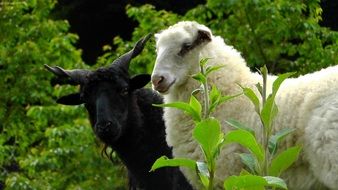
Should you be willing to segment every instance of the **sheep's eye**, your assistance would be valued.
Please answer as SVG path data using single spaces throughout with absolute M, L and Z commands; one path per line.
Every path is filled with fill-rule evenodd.
M 184 43 L 182 46 L 182 50 L 187 50 L 191 49 L 192 45 L 193 44 L 188 43 Z
M 184 43 L 183 42 L 182 47 L 179 53 L 177 54 L 181 56 L 182 56 L 186 54 L 186 53 L 192 49 L 192 44 L 190 43 Z
M 130 90 L 126 87 L 124 88 L 120 91 L 120 95 L 124 96 L 128 95 L 129 91 Z

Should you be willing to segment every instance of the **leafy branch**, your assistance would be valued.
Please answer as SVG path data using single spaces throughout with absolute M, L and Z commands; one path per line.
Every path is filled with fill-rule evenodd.
M 187 167 L 196 171 L 205 190 L 212 190 L 214 187 L 214 177 L 216 169 L 216 161 L 223 146 L 233 143 L 237 143 L 248 149 L 250 153 L 244 153 L 240 154 L 240 158 L 248 170 L 243 169 L 239 176 L 231 176 L 224 180 L 224 188 L 227 190 L 239 189 L 248 190 L 253 188 L 257 189 L 274 188 L 287 189 L 286 183 L 279 176 L 296 161 L 301 150 L 300 146 L 291 147 L 277 154 L 278 147 L 278 143 L 294 130 L 292 129 L 283 129 L 272 135 L 273 127 L 273 121 L 277 115 L 278 109 L 275 102 L 275 98 L 279 88 L 284 80 L 291 76 L 294 73 L 287 73 L 277 77 L 272 86 L 272 93 L 267 96 L 267 79 L 268 71 L 266 67 L 262 67 L 260 71 L 263 78 L 263 85 L 259 84 L 255 85 L 261 96 L 260 99 L 251 88 L 241 87 L 243 91 L 242 93 L 230 96 L 222 95 L 214 84 L 209 91 L 207 77 L 211 73 L 225 66 L 212 66 L 206 67 L 206 64 L 209 59 L 207 58 L 200 61 L 201 72 L 191 76 L 200 83 L 201 87 L 192 92 L 189 103 L 181 102 L 176 102 L 165 104 L 158 104 L 153 106 L 177 108 L 183 111 L 192 118 L 195 123 L 195 127 L 193 131 L 193 138 L 197 141 L 201 148 L 204 156 L 204 162 L 183 158 L 177 158 L 169 159 L 165 157 L 160 158 L 152 165 L 151 172 L 162 167 L 175 167 L 180 166 Z M 254 130 L 248 127 L 237 120 L 229 119 L 225 122 L 236 129 L 223 134 L 219 120 L 211 116 L 218 106 L 225 102 L 242 95 L 243 93 L 253 104 L 262 124 L 262 133 L 259 137 L 263 142 L 259 142 Z M 203 106 L 195 96 L 200 91 L 203 95 Z
M 301 150 L 300 146 L 291 147 L 281 152 L 277 156 L 278 143 L 295 129 L 291 129 L 285 128 L 273 134 L 273 122 L 276 117 L 278 112 L 278 108 L 275 102 L 276 95 L 283 81 L 295 73 L 286 73 L 277 77 L 272 86 L 272 93 L 267 96 L 267 79 L 268 71 L 265 66 L 260 69 L 260 72 L 263 78 L 263 86 L 258 83 L 256 87 L 261 96 L 261 102 L 260 99 L 251 88 L 241 87 L 245 96 L 249 99 L 254 106 L 256 112 L 259 116 L 262 126 L 262 133 L 259 137 L 263 140 L 259 144 L 255 133 L 252 129 L 237 121 L 230 119 L 226 122 L 237 129 L 226 134 L 225 138 L 228 143 L 238 143 L 248 149 L 250 153 L 245 153 L 239 154 L 243 163 L 248 169 L 249 171 L 242 172 L 241 176 L 229 177 L 224 184 L 225 189 L 233 189 L 233 187 L 245 189 L 250 189 L 254 186 L 260 187 L 260 189 L 265 189 L 262 187 L 267 187 L 287 189 L 287 187 L 285 183 L 279 176 L 297 160 Z
M 160 104 L 155 106 L 176 108 L 184 111 L 187 115 L 191 116 L 196 126 L 193 131 L 193 138 L 197 141 L 201 148 L 204 156 L 204 162 L 181 158 L 177 158 L 169 159 L 165 157 L 159 158 L 153 165 L 151 172 L 159 168 L 169 166 L 180 166 L 187 167 L 196 171 L 205 189 L 212 190 L 214 186 L 214 176 L 216 168 L 216 160 L 222 147 L 224 144 L 224 135 L 221 130 L 220 122 L 216 119 L 210 116 L 212 112 L 214 112 L 217 106 L 242 94 L 230 96 L 223 96 L 217 88 L 216 86 L 212 86 L 211 90 L 209 91 L 207 78 L 209 74 L 220 69 L 225 66 L 212 66 L 206 67 L 206 64 L 209 59 L 208 58 L 200 60 L 200 72 L 191 76 L 201 84 L 201 88 L 197 89 L 192 92 L 189 103 L 180 102 L 176 102 L 165 104 Z M 194 95 L 200 92 L 203 94 L 203 106 Z

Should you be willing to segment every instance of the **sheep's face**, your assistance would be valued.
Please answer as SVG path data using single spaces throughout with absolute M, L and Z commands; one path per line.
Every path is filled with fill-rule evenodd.
M 150 80 L 150 75 L 139 75 L 130 79 L 128 75 L 122 71 L 110 69 L 108 70 L 104 69 L 100 69 L 88 75 L 85 83 L 80 85 L 80 92 L 59 98 L 57 102 L 61 104 L 70 105 L 84 104 L 89 114 L 91 124 L 96 135 L 104 142 L 108 144 L 112 144 L 122 136 L 126 130 L 129 111 L 129 105 L 132 100 L 133 91 L 146 85 Z
M 183 84 L 185 84 L 187 79 L 193 74 L 199 71 L 199 51 L 204 45 L 211 41 L 211 33 L 208 28 L 195 22 L 188 22 L 180 22 L 159 33 L 155 34 L 156 44 L 156 51 L 157 55 L 152 77 L 152 81 L 153 89 L 163 94 L 167 94 Z

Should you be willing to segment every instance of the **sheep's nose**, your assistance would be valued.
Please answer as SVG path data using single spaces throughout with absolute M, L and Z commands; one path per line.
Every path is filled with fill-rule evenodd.
M 155 89 L 159 87 L 158 86 L 162 83 L 164 83 L 162 82 L 166 79 L 162 76 L 160 75 L 153 75 L 151 80 L 153 85 L 154 85 Z

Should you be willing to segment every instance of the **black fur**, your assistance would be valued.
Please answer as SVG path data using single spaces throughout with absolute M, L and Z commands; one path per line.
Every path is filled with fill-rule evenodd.
M 71 81 L 80 81 L 80 93 L 64 96 L 56 101 L 61 104 L 75 105 L 84 103 L 89 114 L 89 118 L 95 134 L 103 142 L 114 150 L 125 165 L 128 170 L 129 181 L 131 190 L 192 190 L 191 186 L 181 172 L 178 167 L 168 167 L 159 169 L 154 172 L 149 172 L 156 159 L 164 155 L 172 159 L 172 151 L 166 143 L 165 135 L 165 125 L 162 117 L 163 113 L 162 108 L 154 107 L 153 104 L 163 103 L 162 97 L 154 91 L 150 89 L 143 88 L 146 84 L 150 82 L 150 75 L 145 74 L 136 76 L 132 78 L 129 75 L 123 62 L 136 55 L 132 51 L 114 64 L 107 68 L 101 68 L 95 71 L 81 70 L 76 70 L 75 74 L 71 71 L 64 70 L 58 67 L 50 67 L 46 65 L 45 68 L 62 78 L 55 81 L 66 81 L 61 79 L 66 76 Z M 146 40 L 140 40 L 135 49 L 139 52 Z M 73 80 L 72 76 L 76 76 L 76 80 Z

